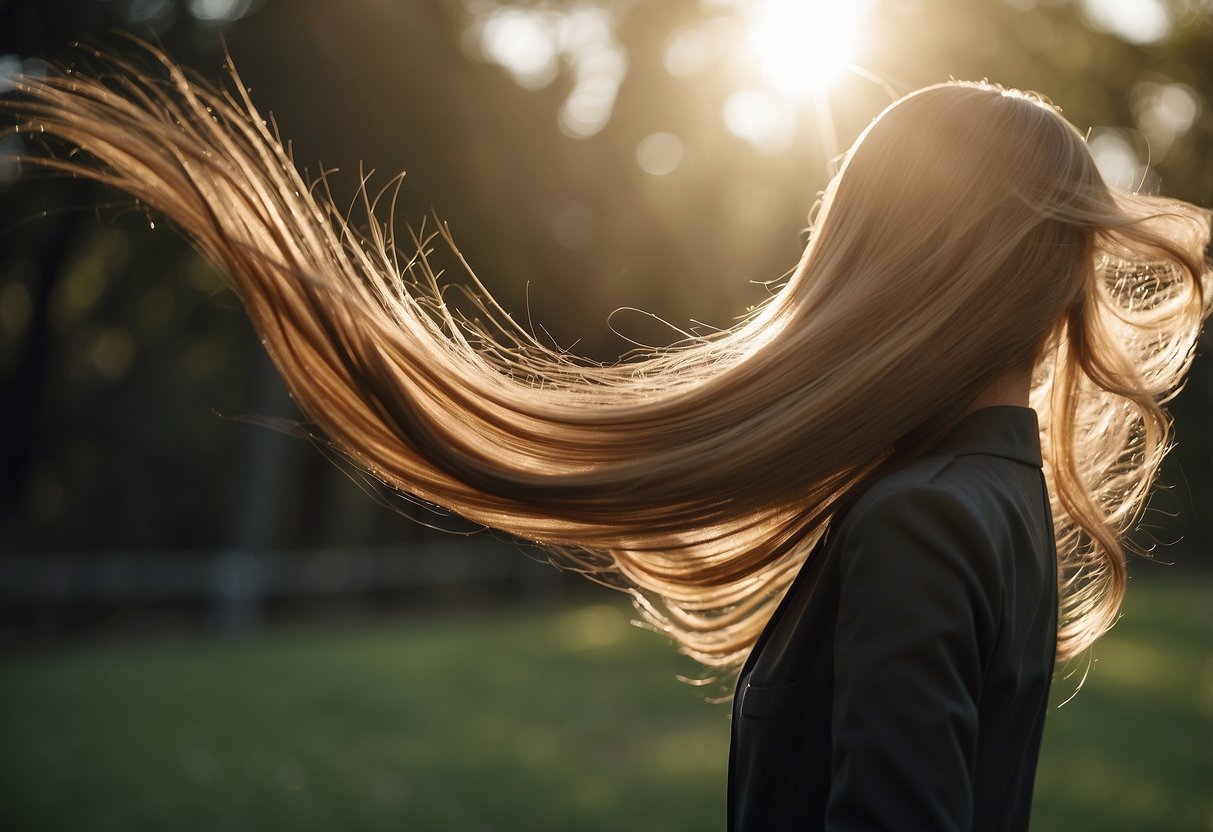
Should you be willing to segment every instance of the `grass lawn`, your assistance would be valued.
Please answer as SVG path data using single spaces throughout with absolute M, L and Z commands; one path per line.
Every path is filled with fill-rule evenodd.
M 435 617 L 320 632 L 276 632 L 252 640 L 106 648 L 0 659 L 0 826 L 7 830 L 426 830 L 723 830 L 727 706 L 703 704 L 705 690 L 675 682 L 675 674 L 694 670 L 655 636 L 629 625 L 630 608 L 605 594 L 601 604 Z M 1213 813 L 1213 635 L 1208 579 L 1134 581 L 1122 624 L 1096 648 L 1096 665 L 1078 697 L 1050 715 L 1037 789 L 1035 830 L 1210 830 Z M 1073 691 L 1075 679 L 1058 678 L 1054 686 L 1057 702 Z

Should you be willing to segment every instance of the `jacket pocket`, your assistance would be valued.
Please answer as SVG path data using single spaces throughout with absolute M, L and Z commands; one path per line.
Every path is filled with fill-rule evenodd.
M 747 680 L 741 692 L 739 711 L 743 716 L 761 720 L 777 718 L 796 713 L 805 707 L 804 701 L 807 684 L 805 680 L 777 685 L 756 685 Z

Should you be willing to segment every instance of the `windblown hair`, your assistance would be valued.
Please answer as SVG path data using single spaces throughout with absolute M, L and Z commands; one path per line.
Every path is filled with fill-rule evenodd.
M 1123 538 L 1136 522 L 1168 443 L 1169 421 L 1160 406 L 1182 385 L 1209 302 L 1208 212 L 1180 201 L 1113 190 L 1103 182 L 1079 133 L 1043 98 L 983 83 L 947 83 L 918 91 L 893 104 L 862 133 L 820 199 L 811 235 L 798 266 L 771 300 L 733 328 L 609 366 L 580 361 L 544 346 L 496 305 L 477 282 L 477 320 L 455 313 L 443 300 L 424 239 L 414 237 L 417 253 L 401 266 L 390 228 L 379 223 L 368 195 L 369 228 L 354 231 L 326 196 L 312 192 L 235 77 L 234 91 L 217 91 L 157 54 L 162 69 L 152 73 L 115 59 L 112 74 L 85 78 L 67 71 L 18 83 L 19 96 L 5 103 L 21 124 L 84 151 L 76 156 L 37 155 L 31 162 L 115 186 L 171 219 L 224 269 L 298 404 L 335 446 L 384 483 L 477 521 L 545 545 L 571 566 L 630 589 L 642 616 L 703 664 L 728 668 L 742 662 L 789 583 L 837 514 L 871 478 L 921 452 L 958 420 L 990 382 L 1011 370 L 1035 367 L 1032 403 L 1039 415 L 1059 550 L 1059 656 L 1074 656 L 1112 625 L 1126 584 Z

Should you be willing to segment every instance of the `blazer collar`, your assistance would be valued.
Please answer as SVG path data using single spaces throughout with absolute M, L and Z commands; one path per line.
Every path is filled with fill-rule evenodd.
M 935 446 L 932 452 L 959 456 L 977 454 L 998 456 L 1037 467 L 1043 467 L 1038 418 L 1034 409 L 1016 406 L 992 406 L 975 411 L 962 418 Z

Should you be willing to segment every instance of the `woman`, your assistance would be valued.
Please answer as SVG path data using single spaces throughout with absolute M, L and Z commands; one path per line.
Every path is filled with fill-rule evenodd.
M 1163 401 L 1181 385 L 1207 305 L 1208 213 L 1180 202 L 1113 191 L 1102 182 L 1079 133 L 1042 99 L 986 84 L 952 83 L 923 89 L 891 106 L 861 136 L 821 199 L 811 240 L 786 286 L 735 328 L 613 366 L 589 365 L 543 347 L 480 291 L 475 322 L 447 308 L 422 250 L 400 274 L 390 233 L 373 221 L 366 237 L 352 231 L 329 202 L 312 194 L 248 99 L 214 92 L 164 60 L 167 80 L 153 80 L 127 64 L 106 82 L 68 75 L 21 83 L 21 127 L 57 137 L 86 152 L 37 162 L 114 185 L 170 217 L 225 269 L 302 410 L 338 448 L 388 485 L 549 547 L 572 567 L 629 589 L 643 618 L 707 666 L 742 669 L 735 699 L 730 788 L 731 828 L 1023 828 L 1055 650 L 1063 659 L 1081 652 L 1112 624 L 1126 583 L 1121 537 L 1133 525 L 1167 445 Z

